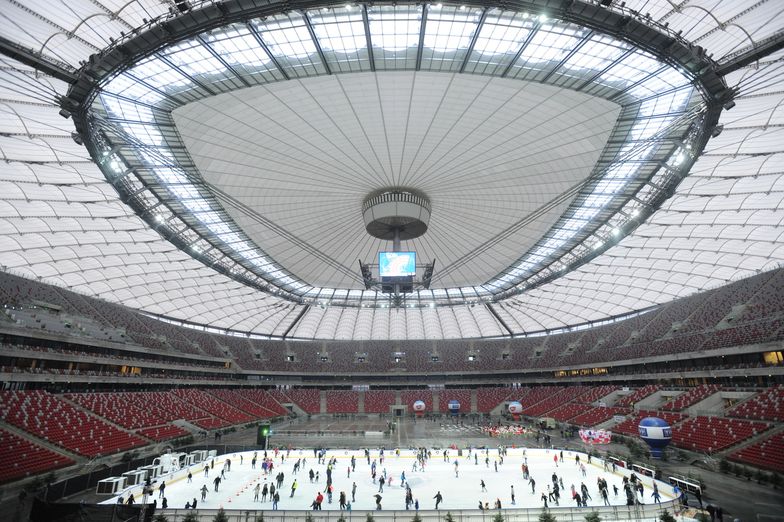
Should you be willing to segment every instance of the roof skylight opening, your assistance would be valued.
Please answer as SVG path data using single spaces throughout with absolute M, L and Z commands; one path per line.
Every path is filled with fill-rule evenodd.
M 454 9 L 446 8 L 428 18 L 425 30 L 424 41 L 424 47 L 440 53 L 444 53 L 460 49 L 467 49 L 479 22 L 481 11 L 473 8 L 470 13 L 463 5 L 458 13 Z
M 251 69 L 265 67 L 271 60 L 261 46 L 256 38 L 245 25 L 235 25 L 220 31 L 215 31 L 206 36 L 206 40 L 211 48 L 228 63 L 233 66 L 241 66 Z
M 316 47 L 301 16 L 291 12 L 290 17 L 282 15 L 273 19 L 269 19 L 259 26 L 262 39 L 268 46 L 272 54 L 284 58 L 306 58 L 316 53 Z
M 509 54 L 514 54 L 518 51 L 533 27 L 531 23 L 515 17 L 513 13 L 502 13 L 489 15 L 480 29 L 480 33 L 474 45 L 474 52 L 488 55 Z
M 367 45 L 362 15 L 358 12 L 354 13 L 334 12 L 327 14 L 317 12 L 311 15 L 313 29 L 318 39 L 322 49 L 335 51 L 347 54 L 354 53 L 361 49 L 365 50 Z
M 418 45 L 421 20 L 421 8 L 417 6 L 368 6 L 368 17 L 372 41 L 374 46 L 390 52 L 398 53 L 410 48 L 414 48 Z

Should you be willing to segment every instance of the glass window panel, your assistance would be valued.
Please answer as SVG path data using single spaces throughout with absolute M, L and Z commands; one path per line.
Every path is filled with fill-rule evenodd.
M 102 94 L 100 98 L 107 113 L 111 117 L 127 120 L 153 123 L 154 119 L 152 109 L 145 105 L 141 105 L 119 98 L 106 94 Z
M 459 69 L 464 59 L 473 36 L 478 27 L 478 23 L 481 18 L 482 10 L 463 6 L 444 6 L 440 8 L 431 7 L 428 12 L 428 16 L 423 41 L 423 67 L 438 70 L 452 70 Z
M 572 72 L 583 71 L 590 72 L 589 76 L 596 72 L 603 70 L 619 58 L 629 47 L 628 45 L 619 41 L 603 35 L 594 35 L 571 56 L 564 65 L 563 68 Z
M 358 6 L 347 5 L 343 7 L 328 8 L 312 11 L 308 13 L 310 20 L 323 52 L 329 63 L 331 68 L 342 71 L 369 70 L 369 61 L 367 57 L 367 42 L 361 10 Z
M 129 72 L 134 77 L 139 79 L 156 88 L 165 92 L 180 90 L 192 84 L 191 80 L 177 71 L 157 57 L 151 57 L 133 67 Z
M 103 90 L 108 93 L 113 93 L 134 100 L 153 105 L 162 100 L 163 95 L 140 82 L 126 73 L 124 73 L 115 77 L 104 86 Z
M 518 62 L 525 68 L 532 68 L 541 69 L 543 63 L 552 62 L 559 62 L 565 58 L 572 49 L 584 39 L 587 30 L 576 26 L 566 25 L 543 24 L 538 30 L 524 50 Z
M 663 66 L 656 58 L 642 51 L 636 51 L 625 58 L 599 76 L 596 81 L 599 83 L 609 85 L 619 89 L 623 89 L 627 86 L 635 83 L 659 70 Z
M 168 48 L 161 55 L 168 59 L 172 63 L 188 74 L 197 76 L 202 75 L 218 75 L 222 77 L 226 76 L 226 67 L 207 49 L 197 40 L 189 40 Z
M 241 25 L 234 25 L 209 33 L 205 38 L 212 49 L 231 65 L 239 65 L 252 69 L 266 66 L 271 60 L 249 29 Z
M 494 10 L 487 15 L 484 23 L 481 28 L 470 59 L 466 67 L 466 71 L 487 74 L 501 74 L 512 61 L 530 34 L 534 26 L 533 20 L 525 13 Z
M 317 51 L 315 44 L 307 28 L 305 20 L 299 13 L 291 12 L 287 14 L 270 17 L 263 21 L 258 20 L 253 22 L 261 37 L 267 46 L 271 54 L 283 64 L 289 66 L 295 75 L 300 76 L 311 74 L 319 74 L 325 72 Z
M 378 69 L 388 69 L 411 68 L 415 66 L 422 16 L 422 6 L 408 5 L 369 6 L 367 8 L 375 62 Z

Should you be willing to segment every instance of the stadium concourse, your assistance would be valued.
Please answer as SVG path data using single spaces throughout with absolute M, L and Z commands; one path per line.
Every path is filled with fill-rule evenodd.
M 495 480 L 463 454 L 459 478 L 448 460 L 407 475 L 424 516 L 433 517 L 433 488 L 468 522 L 490 516 L 478 507 L 481 479 L 491 508 L 499 498 L 502 518 L 538 518 L 551 464 L 541 456 L 593 448 L 598 454 L 586 471 L 589 506 L 550 513 L 577 521 L 596 508 L 607 518 L 656 518 L 646 483 L 644 505 L 597 507 L 597 464 L 611 461 L 660 477 L 662 499 L 681 518 L 781 520 L 784 437 L 784 17 L 781 2 L 749 0 L 475 0 L 471 2 L 280 0 L 6 0 L 0 10 L 0 510 L 13 520 L 138 519 L 150 510 L 109 500 L 132 492 L 141 476 L 160 486 L 154 460 L 217 454 L 216 472 L 229 455 L 237 455 L 220 495 L 212 491 L 196 510 L 206 521 L 220 501 L 250 510 L 248 489 L 260 477 L 249 472 L 246 456 L 260 450 L 256 431 L 272 425 L 266 441 L 299 454 L 323 445 L 339 461 L 335 479 L 344 490 L 344 459 L 360 448 L 401 448 L 402 456 L 386 461 L 394 486 L 385 490 L 383 513 L 402 506 L 398 477 L 413 448 L 513 447 Z M 298 518 L 323 481 L 302 480 L 296 503 L 283 494 L 279 511 Z M 181 509 L 194 491 L 176 471 L 169 485 L 170 507 Z M 373 505 L 366 464 L 359 462 L 356 513 Z M 535 464 L 536 494 L 518 479 L 522 447 Z M 683 489 L 689 500 L 671 503 L 669 484 Z M 507 488 L 513 484 L 520 500 L 513 509 Z M 564 477 L 565 490 L 583 477 Z M 614 486 L 626 468 L 607 478 Z

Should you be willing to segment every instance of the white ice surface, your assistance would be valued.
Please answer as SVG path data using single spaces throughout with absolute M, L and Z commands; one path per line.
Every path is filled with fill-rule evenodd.
M 602 477 L 608 481 L 610 504 L 623 506 L 626 500 L 622 485 L 623 476 L 630 472 L 618 467 L 615 473 L 603 470 L 603 462 L 597 458 L 587 465 L 585 454 L 580 454 L 581 461 L 586 465 L 586 477 L 582 476 L 573 452 L 564 452 L 564 460 L 556 467 L 553 461 L 556 450 L 509 448 L 508 454 L 496 472 L 494 466 L 499 454 L 496 449 L 489 449 L 489 467 L 484 464 L 484 450 L 479 450 L 478 464 L 465 452 L 458 458 L 456 450 L 449 450 L 448 462 L 444 462 L 442 452 L 433 450 L 425 471 L 412 471 L 415 452 L 407 449 L 400 451 L 400 456 L 396 458 L 394 450 L 386 450 L 383 465 L 379 460 L 379 449 L 371 450 L 371 462 L 376 461 L 379 475 L 385 468 L 393 486 L 384 486 L 382 505 L 384 509 L 405 509 L 405 488 L 401 487 L 400 477 L 403 470 L 421 509 L 434 509 L 436 492 L 440 491 L 443 497 L 440 509 L 476 509 L 479 501 L 493 505 L 499 498 L 503 508 L 542 508 L 541 494 L 551 482 L 553 471 L 562 479 L 566 490 L 561 491 L 561 507 L 577 507 L 569 491 L 573 484 L 579 493 L 581 483 L 585 482 L 592 497 L 588 506 L 603 506 L 597 485 L 597 478 Z M 218 456 L 208 478 L 204 477 L 203 464 L 192 465 L 193 481 L 187 484 L 187 470 L 182 470 L 162 478 L 166 483 L 165 494 L 169 508 L 181 509 L 196 496 L 199 508 L 216 509 L 272 510 L 272 502 L 253 502 L 253 489 L 257 483 L 273 483 L 277 473 L 282 470 L 285 475 L 278 509 L 309 509 L 318 492 L 324 492 L 325 499 L 321 509 L 338 510 L 339 491 L 345 491 L 350 501 L 353 481 L 357 484 L 356 501 L 351 504 L 353 510 L 371 510 L 375 508 L 375 496 L 380 486 L 371 481 L 371 467 L 360 450 L 331 449 L 327 451 L 326 462 L 332 457 L 338 458 L 333 477 L 334 494 L 332 504 L 328 503 L 326 492 L 326 464 L 319 465 L 311 450 L 303 449 L 280 453 L 275 460 L 275 467 L 270 475 L 263 476 L 260 465 L 262 451 L 255 471 L 251 466 L 252 451 Z M 530 484 L 522 478 L 521 466 L 524 461 L 524 450 L 532 477 L 536 480 L 536 492 L 532 493 Z M 218 492 L 214 492 L 213 480 L 220 472 L 227 458 L 231 460 L 231 471 L 227 471 Z M 662 482 L 657 482 L 664 502 L 673 498 L 672 487 Z M 645 477 L 645 503 L 653 503 L 651 479 Z M 293 465 L 299 458 L 307 460 L 297 475 L 292 472 Z M 356 455 L 356 471 L 347 476 L 351 455 Z M 308 477 L 310 468 L 320 474 L 320 481 L 311 483 Z M 200 487 L 206 484 L 209 490 L 205 502 L 201 501 Z M 294 497 L 290 497 L 291 485 L 295 478 L 299 484 Z M 149 500 L 158 498 L 160 479 L 154 484 L 155 492 Z M 511 506 L 511 486 L 515 486 L 516 506 Z M 488 492 L 481 492 L 480 480 L 485 480 Z M 618 497 L 613 495 L 613 483 L 619 487 Z M 458 463 L 459 475 L 455 476 L 455 459 Z M 116 503 L 116 498 L 105 503 Z M 137 502 L 142 500 L 137 493 Z

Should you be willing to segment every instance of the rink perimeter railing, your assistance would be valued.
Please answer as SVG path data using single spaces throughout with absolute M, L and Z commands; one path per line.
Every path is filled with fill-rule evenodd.
M 347 522 L 366 522 L 369 513 L 375 522 L 411 522 L 417 512 L 413 510 L 351 511 L 325 510 L 320 511 L 284 510 L 273 511 L 269 510 L 225 510 L 229 522 L 257 522 L 262 520 L 266 522 L 305 522 L 309 514 L 314 522 L 338 522 L 341 518 Z M 592 512 L 597 512 L 603 521 L 657 521 L 665 509 L 675 516 L 680 508 L 680 504 L 674 500 L 657 504 L 649 504 L 629 506 L 598 506 L 586 508 L 568 507 L 554 507 L 547 510 L 559 522 L 585 522 L 585 516 Z M 469 510 L 420 510 L 418 514 L 422 522 L 444 522 L 448 512 L 455 522 L 495 522 L 497 515 L 501 514 L 505 522 L 538 522 L 542 508 L 531 508 L 515 509 L 508 509 L 481 511 L 477 509 Z M 182 509 L 157 509 L 156 514 L 164 514 L 169 522 L 182 522 L 188 514 L 196 515 L 199 522 L 212 522 L 219 510 L 208 509 L 186 510 Z

